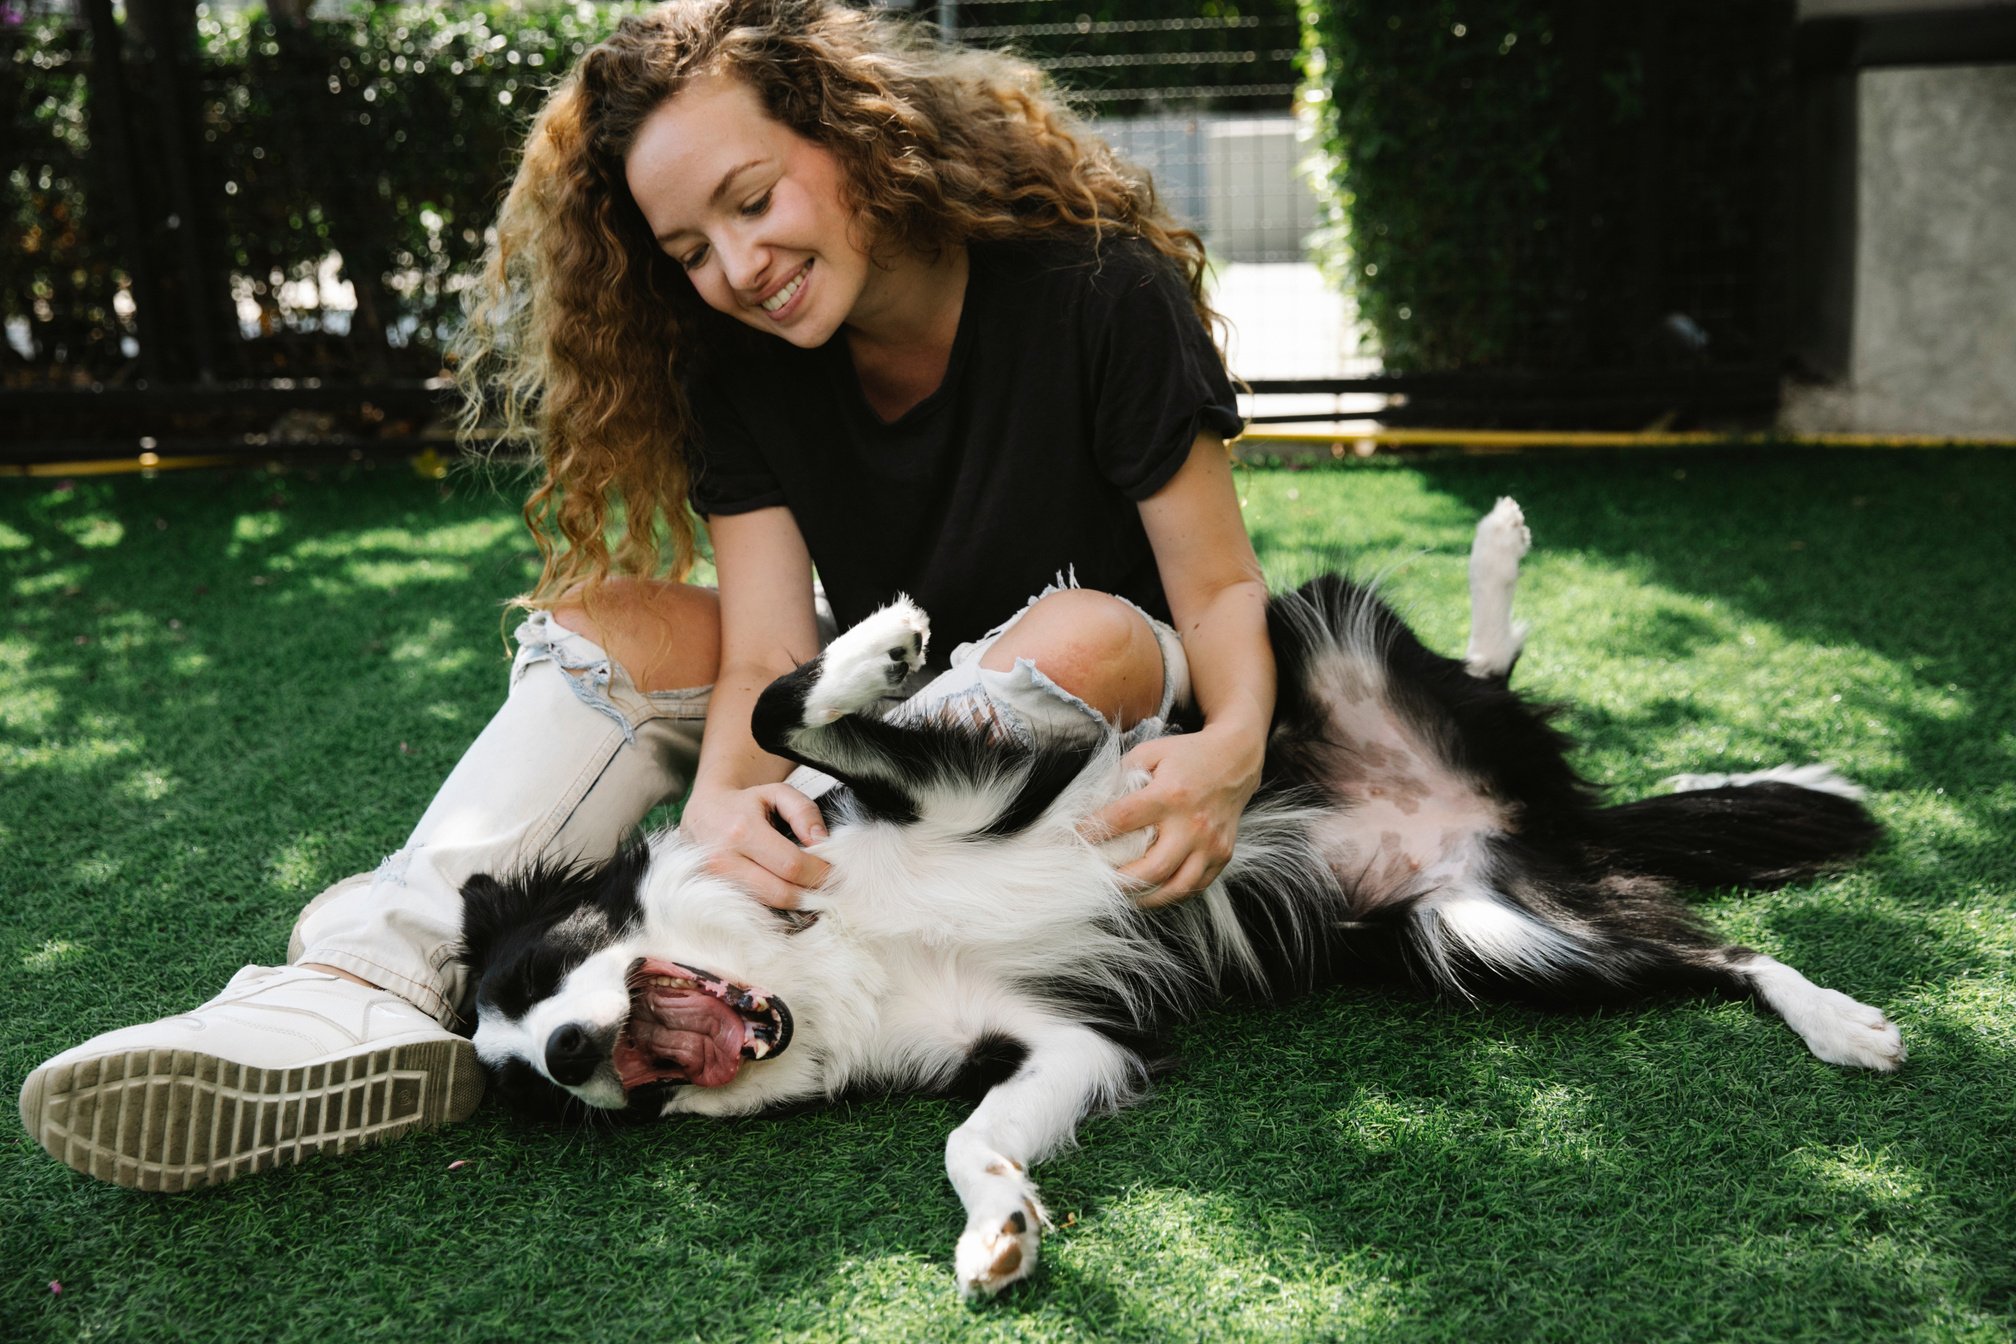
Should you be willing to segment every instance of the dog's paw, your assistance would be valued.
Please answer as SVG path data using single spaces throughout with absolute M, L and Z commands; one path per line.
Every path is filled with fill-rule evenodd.
M 1908 1055 L 1899 1030 L 1881 1009 L 1862 1003 L 1836 990 L 1819 988 L 1796 1020 L 1788 1013 L 1787 1020 L 1797 1030 L 1815 1056 L 1831 1064 L 1872 1069 L 1881 1072 L 1894 1072 Z
M 908 675 L 922 667 L 929 630 L 928 617 L 906 597 L 900 597 L 833 640 L 822 655 L 820 673 L 804 704 L 804 721 L 809 727 L 829 724 L 847 714 L 869 708 L 899 691 Z
M 1024 1194 L 1005 1212 L 992 1208 L 974 1213 L 955 1250 L 955 1273 L 962 1296 L 969 1300 L 991 1297 L 1033 1273 L 1039 1258 L 1041 1229 L 1049 1224 L 1047 1216 L 1032 1194 Z
M 1484 581 L 1509 585 L 1517 576 L 1519 561 L 1531 550 L 1531 534 L 1519 505 L 1509 497 L 1501 497 L 1493 509 L 1478 523 L 1471 553 L 1470 570 L 1473 582 Z
M 1473 676 L 1489 679 L 1507 676 L 1523 648 L 1529 631 L 1525 624 L 1511 621 L 1511 605 L 1521 560 L 1531 548 L 1531 536 L 1518 504 L 1509 497 L 1501 497 L 1492 511 L 1478 523 L 1469 560 L 1469 582 L 1472 605 L 1472 633 L 1465 660 L 1466 670 Z
M 1751 958 L 1741 969 L 1760 996 L 1802 1039 L 1815 1056 L 1831 1064 L 1894 1072 L 1908 1055 L 1899 1030 L 1879 1008 L 1862 1003 L 1845 994 L 1817 985 L 1786 964 L 1760 954 Z

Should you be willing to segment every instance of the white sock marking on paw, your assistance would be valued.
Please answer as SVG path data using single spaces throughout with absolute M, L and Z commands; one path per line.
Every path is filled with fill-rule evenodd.
M 805 721 L 808 725 L 828 725 L 844 715 L 872 707 L 898 690 L 908 676 L 922 666 L 929 632 L 928 618 L 908 597 L 900 597 L 839 636 L 824 651 L 821 675 L 806 700 Z
M 1908 1054 L 1898 1029 L 1880 1009 L 1859 1002 L 1842 993 L 1816 985 L 1794 969 L 1771 957 L 1759 955 L 1740 966 L 1762 999 L 1803 1038 L 1814 1055 L 1826 1062 L 1887 1072 L 1895 1071 Z

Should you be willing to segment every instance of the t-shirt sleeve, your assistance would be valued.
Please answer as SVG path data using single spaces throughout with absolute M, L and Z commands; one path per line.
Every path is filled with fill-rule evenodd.
M 1098 375 L 1094 421 L 1094 451 L 1103 474 L 1136 502 L 1154 494 L 1182 467 L 1199 433 L 1207 430 L 1228 440 L 1244 428 L 1229 376 L 1174 264 L 1141 244 L 1108 244 L 1110 255 L 1096 268 L 1091 301 Z
M 728 391 L 693 382 L 685 388 L 695 430 L 688 446 L 690 480 L 689 497 L 694 511 L 701 516 L 739 514 L 786 503 L 784 489 L 760 452 L 756 441 Z

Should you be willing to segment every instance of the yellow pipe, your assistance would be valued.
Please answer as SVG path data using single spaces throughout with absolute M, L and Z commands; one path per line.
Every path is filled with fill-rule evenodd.
M 1368 447 L 1442 446 L 1479 451 L 1559 447 L 1775 446 L 1798 445 L 1853 448 L 2016 448 L 2016 437 L 1959 438 L 1951 436 L 1832 432 L 1735 434 L 1710 431 L 1637 431 L 1438 429 L 1370 429 L 1323 432 L 1248 431 L 1233 442 L 1235 446 L 1296 445 L 1330 445 L 1342 456 L 1349 444 L 1364 454 Z M 26 464 L 0 464 L 0 476 L 41 477 L 89 476 L 240 465 L 263 459 L 234 456 L 168 457 L 145 452 L 137 457 Z
M 0 464 L 0 474 L 25 477 L 60 477 L 104 475 L 246 464 L 254 459 L 226 456 L 162 458 L 152 453 L 145 453 L 133 458 L 96 459 L 62 462 L 14 464 Z
M 1962 438 L 1951 436 L 1832 432 L 1735 434 L 1711 431 L 1634 431 L 1438 429 L 1373 429 L 1324 432 L 1289 432 L 1249 431 L 1234 442 L 1240 445 L 1292 444 L 1317 445 L 1447 446 L 1477 449 L 1512 449 L 1532 447 L 1635 447 L 1713 445 L 1808 445 L 1832 447 L 1903 448 L 2016 447 L 2016 438 Z

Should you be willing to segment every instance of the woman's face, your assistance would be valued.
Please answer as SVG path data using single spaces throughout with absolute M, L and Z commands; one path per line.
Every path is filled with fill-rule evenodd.
M 834 155 L 767 116 L 755 92 L 738 79 L 720 73 L 696 79 L 647 118 L 624 163 L 628 185 L 660 247 L 683 267 L 704 303 L 749 325 L 808 349 L 825 343 L 855 311 L 876 272 L 859 240 L 856 217 L 843 200 L 843 171 Z

